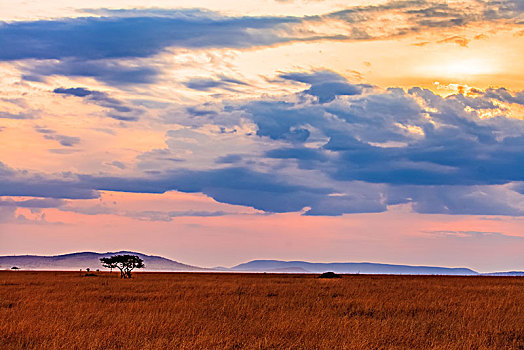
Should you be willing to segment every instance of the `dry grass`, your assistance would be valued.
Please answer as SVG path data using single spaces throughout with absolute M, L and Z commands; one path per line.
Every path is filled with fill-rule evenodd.
M 120 280 L 116 274 L 98 273 L 97 277 L 82 277 L 79 272 L 7 272 L 0 272 L 0 349 L 407 349 L 524 349 L 524 278 L 498 277 L 451 277 L 379 276 L 353 275 L 334 280 L 320 280 L 311 275 L 149 273 L 134 274 L 133 280 Z

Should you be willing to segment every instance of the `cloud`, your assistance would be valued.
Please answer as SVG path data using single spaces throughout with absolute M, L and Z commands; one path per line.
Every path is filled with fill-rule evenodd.
M 0 223 L 4 223 L 12 221 L 14 219 L 16 210 L 16 207 L 14 207 L 0 206 Z
M 412 0 L 408 1 L 390 1 L 376 5 L 354 7 L 329 14 L 327 17 L 339 20 L 355 25 L 353 29 L 365 33 L 367 29 L 373 32 L 378 30 L 378 35 L 374 33 L 367 36 L 375 39 L 381 35 L 400 36 L 434 28 L 445 28 L 465 26 L 470 23 L 503 19 L 511 19 L 518 20 L 521 10 L 515 5 L 514 0 L 508 0 L 481 2 L 475 2 L 475 6 L 468 6 L 468 3 L 461 2 L 453 3 L 441 1 Z M 387 25 L 383 25 L 375 29 L 367 25 L 375 18 L 388 13 L 395 14 Z M 385 33 L 381 32 L 383 26 L 389 27 L 389 31 Z
M 146 66 L 137 62 L 129 64 L 110 59 L 87 60 L 76 58 L 66 58 L 61 60 L 48 60 L 35 62 L 33 61 L 21 65 L 22 70 L 25 72 L 24 76 L 25 80 L 36 81 L 44 81 L 46 76 L 60 75 L 78 77 L 91 77 L 109 85 L 118 86 L 123 86 L 141 84 L 151 84 L 155 82 L 159 73 L 156 68 Z
M 358 95 L 362 93 L 364 88 L 371 88 L 371 85 L 357 84 L 357 85 L 348 83 L 342 76 L 330 71 L 317 71 L 310 73 L 288 73 L 280 74 L 279 77 L 285 79 L 305 83 L 310 85 L 309 89 L 302 91 L 306 94 L 317 97 L 320 103 L 325 103 L 334 100 L 336 96 L 341 96 Z
M 77 137 L 73 137 L 64 135 L 55 134 L 57 135 L 44 135 L 44 138 L 50 140 L 54 140 L 58 142 L 63 146 L 68 147 L 72 147 L 79 143 L 81 138 Z
M 132 217 L 139 220 L 152 221 L 163 221 L 167 222 L 172 221 L 173 218 L 182 217 L 215 217 L 231 215 L 238 215 L 238 213 L 227 212 L 221 211 L 199 211 L 189 210 L 187 211 L 171 211 L 167 212 L 161 211 L 151 211 L 129 212 L 124 213 L 124 216 Z
M 0 198 L 0 223 L 34 224 L 60 224 L 60 222 L 48 222 L 46 219 L 46 214 L 41 212 L 41 209 L 46 208 L 58 208 L 64 205 L 64 201 L 56 199 L 33 199 L 17 201 L 10 199 L 4 199 Z M 36 216 L 32 218 L 27 218 L 25 215 L 21 214 L 16 215 L 17 208 L 27 208 L 31 209 L 31 214 Z
M 469 43 L 469 40 L 461 36 L 457 36 L 459 35 L 455 36 L 454 36 L 443 39 L 438 41 L 438 43 L 454 43 L 458 45 L 463 47 L 467 47 Z
M 116 11 L 105 11 L 107 16 L 25 22 L 3 23 L 0 27 L 0 47 L 4 47 L 0 54 L 0 60 L 10 60 L 33 59 L 46 60 L 70 58 L 79 58 L 83 60 L 91 60 L 119 58 L 148 57 L 159 53 L 167 47 L 174 46 L 193 48 L 220 47 L 245 48 L 262 45 L 268 45 L 293 40 L 282 36 L 276 31 L 283 25 L 300 22 L 301 18 L 283 17 L 226 17 L 212 12 L 193 10 L 178 10 L 155 12 L 148 10 L 129 10 L 125 13 Z
M 330 101 L 334 100 L 336 96 L 341 96 L 356 95 L 361 94 L 362 90 L 361 86 L 338 82 L 326 82 L 321 84 L 316 85 L 312 85 L 310 89 L 304 91 L 304 93 L 317 97 L 320 103 L 330 102 Z
M 20 196 L 39 197 L 59 199 L 90 199 L 99 197 L 99 193 L 87 184 L 80 183 L 75 175 L 67 173 L 52 176 L 45 174 L 31 173 L 25 170 L 16 170 L 11 168 L 0 162 L 0 182 L 3 184 L 0 187 L 0 196 Z
M 392 204 L 405 203 L 412 203 L 414 212 L 428 214 L 474 215 L 497 215 L 524 216 L 524 197 L 512 189 L 507 186 L 500 185 L 496 186 L 450 186 L 392 186 L 388 188 L 388 192 L 386 196 Z
M 5 196 L 20 196 L 43 197 L 54 198 L 77 199 L 89 199 L 98 197 L 98 192 L 81 184 L 76 181 L 69 181 L 61 179 L 50 179 L 37 177 L 35 178 L 22 178 L 10 180 L 2 180 L 5 187 L 0 190 L 0 195 Z
M 418 213 L 469 215 L 524 215 L 524 164 L 522 160 L 524 145 L 524 121 L 510 116 L 512 108 L 520 108 L 522 93 L 501 89 L 473 90 L 443 97 L 428 90 L 416 87 L 406 90 L 397 88 L 385 89 L 368 85 L 354 85 L 335 72 L 321 71 L 281 73 L 278 78 L 293 84 L 304 84 L 302 91 L 291 95 L 227 101 L 214 105 L 200 105 L 187 108 L 178 117 L 176 130 L 166 131 L 166 148 L 150 150 L 138 156 L 137 169 L 128 169 L 134 175 L 110 176 L 102 174 L 33 174 L 0 166 L 0 178 L 6 186 L 0 189 L 0 195 L 22 195 L 58 198 L 95 198 L 101 190 L 143 193 L 161 193 L 172 190 L 193 193 L 203 193 L 220 202 L 247 206 L 267 212 L 301 212 L 307 215 L 341 215 L 346 213 L 386 211 L 388 206 L 406 204 Z M 129 114 L 133 115 L 132 107 L 103 93 L 81 87 L 55 89 L 55 93 L 82 99 L 116 110 L 129 108 Z M 327 82 L 355 88 L 357 92 L 351 93 L 328 86 Z M 38 127 L 42 135 L 56 135 L 52 129 Z M 312 97 L 312 86 L 319 88 L 319 93 Z M 123 164 L 109 163 L 116 167 Z M 155 217 L 167 217 L 165 213 Z
M 524 199 L 518 192 L 520 188 L 503 186 L 524 180 L 522 158 L 524 121 L 506 116 L 504 108 L 497 102 L 520 103 L 520 92 L 514 93 L 503 90 L 478 91 L 475 97 L 458 94 L 444 98 L 424 89 L 414 88 L 407 91 L 400 89 L 382 90 L 370 87 L 359 95 L 335 95 L 331 101 L 316 101 L 286 98 L 256 101 L 234 106 L 229 109 L 244 111 L 243 116 L 252 120 L 257 127 L 257 135 L 263 139 L 269 138 L 276 145 L 281 142 L 285 143 L 264 153 L 265 158 L 283 160 L 267 170 L 284 179 L 299 178 L 303 171 L 317 171 L 327 176 L 326 185 L 336 192 L 341 183 L 384 184 L 380 194 L 386 202 L 375 199 L 369 202 L 349 195 L 315 197 L 308 205 L 310 212 L 325 215 L 356 211 L 360 208 L 365 211 L 379 211 L 384 209 L 384 204 L 412 203 L 415 211 L 422 213 L 435 213 L 481 215 L 510 215 L 519 216 L 524 214 Z M 280 77 L 310 84 L 320 84 L 326 79 L 344 84 L 345 79 L 330 72 L 287 74 Z M 485 111 L 497 112 L 493 118 L 482 117 Z
M 443 98 L 427 90 L 414 88 L 407 92 L 401 89 L 377 90 L 361 95 L 344 97 L 339 95 L 331 102 L 284 102 L 280 100 L 251 102 L 240 107 L 257 126 L 257 135 L 295 144 L 292 152 L 286 147 L 268 152 L 267 156 L 292 158 L 305 163 L 321 159 L 330 159 L 326 172 L 334 179 L 340 181 L 360 181 L 401 185 L 478 185 L 501 184 L 523 180 L 524 169 L 521 161 L 524 130 L 524 121 L 501 115 L 493 118 L 481 118 L 481 112 L 498 108 L 490 97 L 489 91 L 474 99 L 460 94 Z M 301 149 L 295 145 L 313 141 L 309 136 L 314 134 L 318 140 L 326 140 L 321 147 Z
M 315 169 L 322 166 L 321 163 L 328 164 L 329 158 L 330 157 L 327 152 L 321 150 L 302 147 L 287 147 L 283 148 L 279 148 L 268 151 L 264 155 L 269 158 L 279 159 L 296 160 L 298 163 L 298 167 L 302 169 Z
M 127 178 L 83 176 L 83 181 L 100 190 L 142 193 L 161 193 L 172 190 L 190 193 L 203 193 L 210 196 L 220 202 L 248 206 L 261 210 L 272 212 L 280 212 L 299 211 L 313 203 L 315 197 L 329 193 L 329 189 L 320 187 L 312 188 L 290 184 L 271 175 L 239 167 L 196 171 L 194 170 L 181 169 L 152 177 L 146 178 Z
M 433 235 L 444 237 L 458 238 L 465 239 L 494 239 L 517 240 L 523 240 L 524 237 L 510 235 L 499 232 L 481 231 L 449 231 L 444 230 L 440 231 L 423 231 L 429 233 Z
M 505 88 L 498 88 L 496 89 L 492 88 L 488 88 L 485 92 L 477 91 L 482 95 L 488 98 L 508 103 L 524 105 L 524 91 L 516 92 L 518 93 L 513 94 Z
M 75 88 L 58 88 L 54 89 L 53 93 L 61 94 L 70 95 L 78 97 L 85 97 L 90 95 L 94 92 L 92 91 L 82 87 L 79 87 Z
M 125 164 L 119 161 L 115 161 L 107 163 L 106 164 L 117 168 L 122 170 L 127 168 Z
M 326 14 L 300 17 L 286 16 L 226 16 L 216 12 L 194 9 L 136 9 L 122 10 L 100 9 L 84 10 L 90 16 L 47 20 L 0 22 L 0 61 L 17 61 L 25 79 L 32 81 L 45 81 L 47 76 L 59 75 L 77 77 L 91 77 L 112 86 L 124 87 L 139 84 L 155 83 L 162 74 L 162 66 L 144 60 L 174 48 L 199 49 L 224 48 L 245 49 L 297 42 L 310 42 L 324 40 L 344 41 L 377 40 L 400 37 L 421 32 L 430 32 L 436 37 L 435 42 L 452 42 L 465 46 L 469 40 L 461 37 L 441 37 L 440 28 L 462 27 L 472 23 L 489 22 L 501 20 L 518 22 L 523 7 L 517 0 L 483 1 L 470 6 L 461 2 L 427 1 L 412 0 L 408 1 L 391 1 L 377 5 L 348 7 L 347 9 Z M 195 78 L 185 83 L 188 88 L 207 92 L 212 89 L 233 89 L 243 83 L 226 77 L 217 79 Z M 325 90 L 312 83 L 310 93 L 325 101 L 329 101 L 334 94 L 318 95 L 331 89 L 340 94 L 350 94 L 357 93 L 356 87 L 328 81 Z
M 77 137 L 73 137 L 59 134 L 57 134 L 55 130 L 50 129 L 36 126 L 35 129 L 37 132 L 43 134 L 45 139 L 52 140 L 59 142 L 62 146 L 68 147 L 72 147 L 79 143 L 81 138 Z
M 4 112 L 0 111 L 0 119 L 10 119 L 19 120 L 34 119 L 39 118 L 39 112 L 35 111 L 20 112 L 16 113 Z
M 518 183 L 515 183 L 513 187 L 511 188 L 515 191 L 519 193 L 524 194 L 524 182 L 519 182 L 521 183 L 516 182 Z
M 157 210 L 144 210 L 140 211 L 134 210 L 128 210 L 123 208 L 119 208 L 116 204 L 113 206 L 108 206 L 101 201 L 94 205 L 78 205 L 71 200 L 66 203 L 62 201 L 58 207 L 60 211 L 72 212 L 84 215 L 113 215 L 133 218 L 138 220 L 149 221 L 172 221 L 173 218 L 182 217 L 214 217 L 230 215 L 245 215 L 245 213 L 237 212 L 231 212 L 218 210 L 214 211 L 204 210 L 173 210 L 169 211 Z M 1 202 L 0 203 L 0 210 L 1 208 Z
M 168 47 L 203 48 L 248 48 L 297 41 L 310 41 L 322 39 L 345 40 L 360 40 L 381 39 L 418 32 L 425 28 L 460 26 L 473 22 L 502 19 L 516 19 L 522 11 L 521 6 L 517 1 L 502 0 L 480 3 L 475 6 L 466 6 L 436 1 L 392 1 L 373 6 L 358 6 L 320 16 L 292 17 L 273 17 L 269 16 L 255 17 L 229 17 L 213 12 L 193 9 L 177 10 L 148 9 L 120 10 L 99 9 L 86 11 L 100 16 L 49 20 L 8 22 L 0 24 L 0 60 L 18 60 L 29 59 L 48 60 L 79 59 L 88 61 L 106 59 L 148 57 L 159 53 Z M 337 31 L 325 32 L 312 30 L 317 23 L 336 21 L 344 25 Z M 376 17 L 391 12 L 397 13 L 390 26 L 372 27 Z
M 4 207 L 35 208 L 57 208 L 63 206 L 65 203 L 65 201 L 61 199 L 51 198 L 46 198 L 44 199 L 36 199 L 20 200 L 18 201 L 10 199 L 0 199 L 0 207 Z
M 193 78 L 188 81 L 183 83 L 187 87 L 194 90 L 203 91 L 209 91 L 213 89 L 223 89 L 231 91 L 235 91 L 235 86 L 247 86 L 248 84 L 242 81 L 232 78 L 225 76 L 221 76 L 216 79 L 210 78 Z
M 115 98 L 110 97 L 107 93 L 99 91 L 91 90 L 82 87 L 68 88 L 59 87 L 52 91 L 56 94 L 61 94 L 67 96 L 73 96 L 83 98 L 100 106 L 110 110 L 107 114 L 108 117 L 122 121 L 137 121 L 143 113 L 143 110 L 135 107 Z
M 240 162 L 242 159 L 242 155 L 238 154 L 230 154 L 228 155 L 219 157 L 214 161 L 218 164 L 232 164 Z
M 335 189 L 321 185 L 311 186 L 295 185 L 278 175 L 263 173 L 240 167 L 230 167 L 226 168 L 200 171 L 183 169 L 141 178 L 130 178 L 87 176 L 81 176 L 83 184 L 89 183 L 91 187 L 101 191 L 114 191 L 138 193 L 161 193 L 173 190 L 189 193 L 204 193 L 219 202 L 250 207 L 267 212 L 275 213 L 304 211 L 306 215 L 341 215 L 345 213 L 380 212 L 387 210 L 385 202 L 375 185 L 370 185 L 356 183 L 344 186 L 351 193 L 344 195 L 334 193 Z M 204 216 L 196 213 L 190 214 L 185 212 L 173 214 L 159 213 L 154 216 L 164 218 L 178 216 Z

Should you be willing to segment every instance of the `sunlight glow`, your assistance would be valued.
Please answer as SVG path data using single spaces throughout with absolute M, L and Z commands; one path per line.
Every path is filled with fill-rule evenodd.
M 460 60 L 449 63 L 444 67 L 444 72 L 448 75 L 473 75 L 491 73 L 493 70 L 487 62 L 481 59 L 469 59 L 467 60 Z
M 447 61 L 440 62 L 430 67 L 429 71 L 428 73 L 446 77 L 460 77 L 476 75 L 482 75 L 493 74 L 497 72 L 497 67 L 495 63 L 483 58 L 475 57 L 474 58 L 460 59 L 454 59 Z

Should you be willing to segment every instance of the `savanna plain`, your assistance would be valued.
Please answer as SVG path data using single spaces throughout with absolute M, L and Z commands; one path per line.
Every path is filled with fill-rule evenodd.
M 118 273 L 97 272 L 95 277 L 77 272 L 1 271 L 0 276 L 0 349 L 524 349 L 524 277 L 478 277 L 346 275 L 339 279 L 318 279 L 316 275 L 201 273 L 134 273 L 131 280 L 121 280 Z

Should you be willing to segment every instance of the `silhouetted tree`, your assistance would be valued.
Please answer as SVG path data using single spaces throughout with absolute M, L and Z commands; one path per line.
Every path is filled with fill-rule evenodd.
M 121 278 L 131 278 L 131 271 L 136 268 L 144 268 L 145 264 L 141 258 L 135 255 L 129 255 L 116 255 L 109 257 L 99 258 L 103 266 L 110 269 L 117 268 L 121 271 Z
M 112 273 L 112 270 L 115 268 L 117 268 L 117 264 L 115 259 L 107 258 L 101 258 L 100 260 L 103 266 L 107 268 L 110 268 L 110 273 Z

